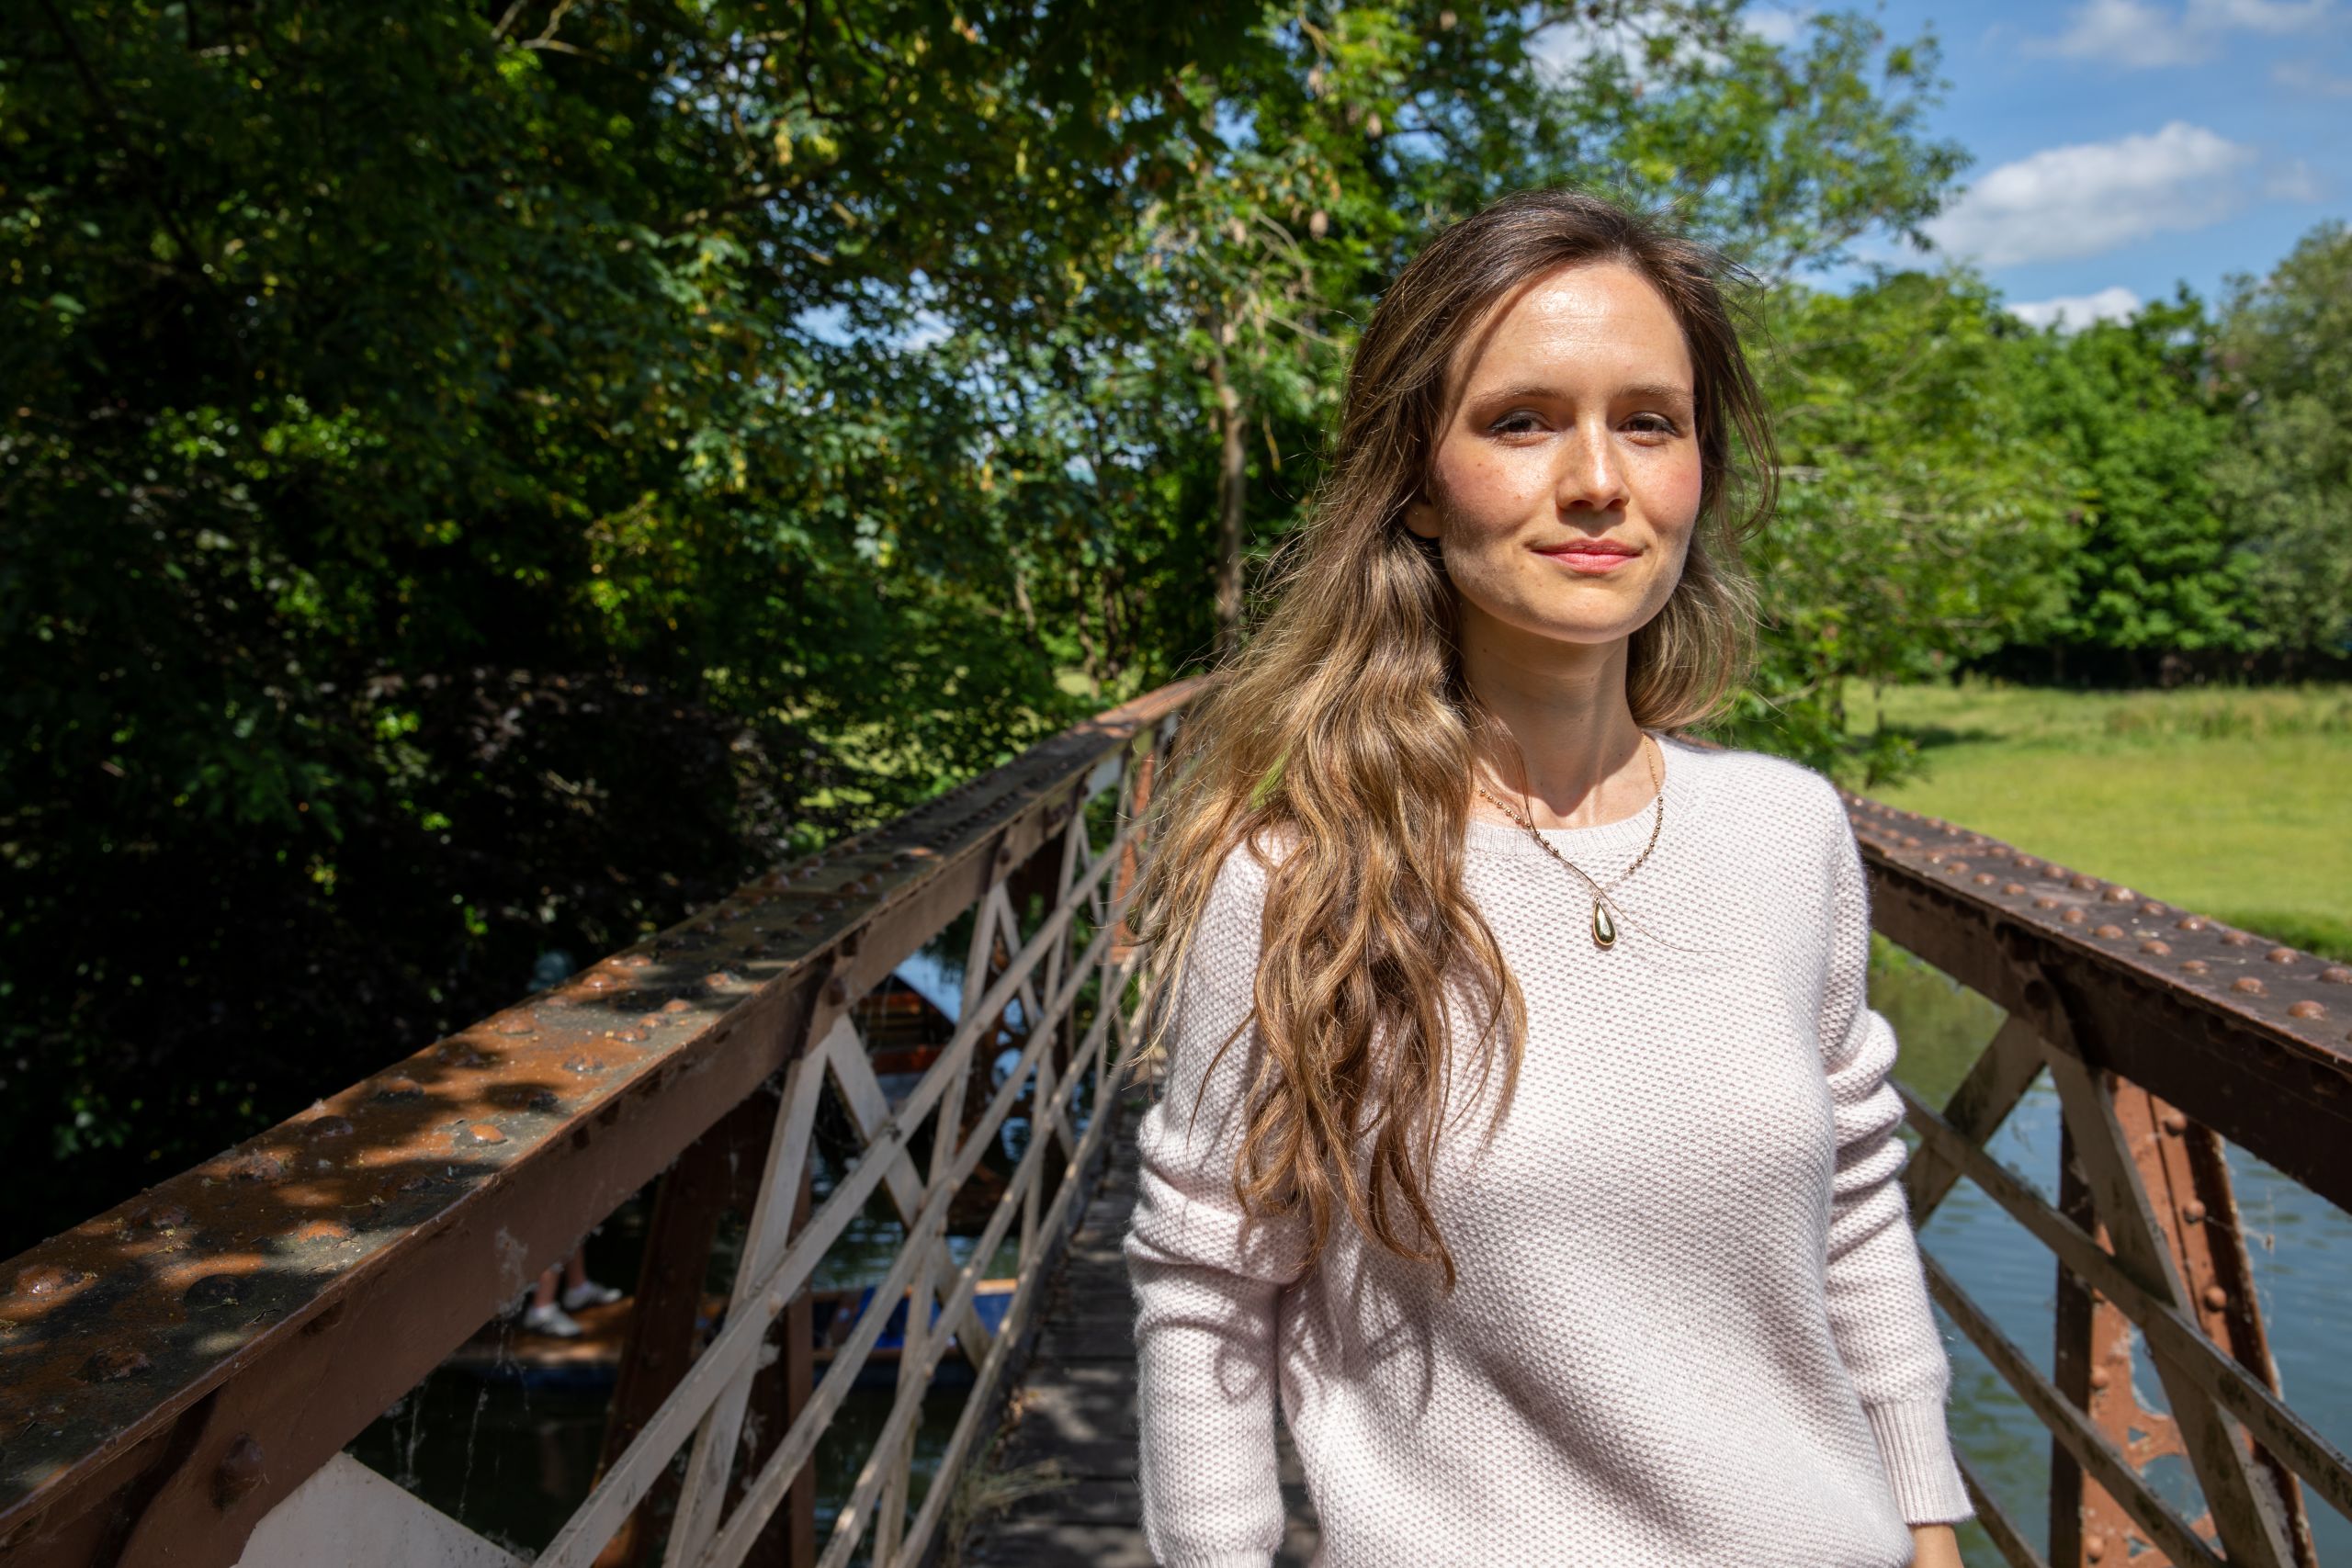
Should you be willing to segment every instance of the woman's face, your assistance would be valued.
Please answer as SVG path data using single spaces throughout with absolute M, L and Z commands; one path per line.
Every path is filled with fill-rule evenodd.
M 1542 660 L 1535 639 L 1589 646 L 1619 643 L 1660 612 L 1679 578 L 1702 502 L 1702 457 L 1694 426 L 1693 370 L 1682 330 L 1661 293 L 1640 274 L 1619 263 L 1573 265 L 1541 277 L 1498 303 L 1466 341 L 1454 371 L 1454 403 L 1437 445 L 1427 491 L 1408 506 L 1404 521 L 1418 536 L 1437 540 L 1461 602 L 1463 637 L 1496 652 Z

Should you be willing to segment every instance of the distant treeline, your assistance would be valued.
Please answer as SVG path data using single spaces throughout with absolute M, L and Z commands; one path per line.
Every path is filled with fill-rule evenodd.
M 1899 273 L 1846 296 L 1805 285 L 1865 233 L 1917 234 L 1968 162 L 1919 127 L 1940 85 L 1933 38 L 1889 39 L 1864 16 L 1823 13 L 1779 44 L 1747 29 L 1734 0 L 1613 0 L 1598 6 L 979 4 L 391 0 L 362 6 L 44 0 L 0 8 L 0 1139 L 36 1157 L 0 1236 L 11 1251 L 516 996 L 544 951 L 592 957 L 678 916 L 764 863 L 908 806 L 1080 715 L 1195 664 L 1243 617 L 1251 572 L 1310 494 L 1347 352 L 1377 289 L 1431 229 L 1510 188 L 1572 181 L 1675 210 L 1773 281 L 1754 300 L 1787 446 L 1783 516 L 1754 547 L 1774 626 L 1739 732 L 1828 765 L 1889 766 L 1846 733 L 1847 686 L 1999 660 L 2064 677 L 2294 673 L 2344 650 L 2346 241 L 2331 228 L 2211 313 L 2188 301 L 2068 337 L 2024 330 L 1965 272 Z
M 1784 446 L 1783 507 L 1757 557 L 1777 629 L 1760 700 L 1795 690 L 1799 704 L 1758 719 L 1813 760 L 1884 773 L 1904 765 L 1897 736 L 1866 758 L 1848 740 L 1838 690 L 1849 682 L 1930 678 L 1969 668 L 2030 681 L 2106 687 L 2340 675 L 2352 653 L 2352 232 L 2333 221 L 2312 230 L 2266 277 L 2234 277 L 2217 310 L 2188 292 L 2077 330 L 2026 328 L 1965 270 L 1890 273 L 1844 295 L 1787 287 L 1767 309 L 1778 349 L 1770 377 Z

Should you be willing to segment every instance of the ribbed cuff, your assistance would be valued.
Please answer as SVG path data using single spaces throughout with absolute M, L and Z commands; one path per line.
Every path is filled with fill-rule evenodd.
M 1895 1501 L 1906 1525 L 1954 1523 L 1975 1516 L 1951 1453 L 1943 1403 L 1936 1401 L 1864 1404 L 1863 1410 L 1873 1432 Z

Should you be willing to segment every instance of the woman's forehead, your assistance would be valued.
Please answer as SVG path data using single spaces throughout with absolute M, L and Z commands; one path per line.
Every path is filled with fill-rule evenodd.
M 1529 280 L 1490 305 L 1459 344 L 1452 380 L 1458 397 L 1499 385 L 1555 384 L 1562 389 L 1600 389 L 1614 383 L 1677 386 L 1687 391 L 1692 385 L 1692 364 L 1682 327 L 1664 296 L 1647 277 L 1622 262 L 1603 261 L 1563 266 Z

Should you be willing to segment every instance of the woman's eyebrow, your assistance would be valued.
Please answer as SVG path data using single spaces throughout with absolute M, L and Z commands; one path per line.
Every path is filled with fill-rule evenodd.
M 1479 392 L 1473 400 L 1483 403 L 1525 400 L 1547 400 L 1560 399 L 1564 394 L 1557 385 L 1531 382 Z M 1690 389 L 1665 383 L 1638 383 L 1617 389 L 1616 398 L 1668 403 L 1686 408 L 1693 399 Z
M 1690 389 L 1665 383 L 1642 383 L 1622 389 L 1620 396 L 1645 400 L 1660 401 L 1686 407 L 1691 400 L 1692 395 Z

